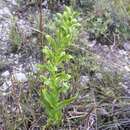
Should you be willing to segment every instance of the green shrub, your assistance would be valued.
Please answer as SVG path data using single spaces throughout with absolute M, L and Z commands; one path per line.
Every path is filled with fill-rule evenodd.
M 75 98 L 76 97 L 72 97 L 68 99 L 63 99 L 63 100 L 60 98 L 61 94 L 66 93 L 67 91 L 70 87 L 69 81 L 71 77 L 70 75 L 65 72 L 64 67 L 64 63 L 68 61 L 73 57 L 66 52 L 66 49 L 73 43 L 77 29 L 79 26 L 79 24 L 76 18 L 75 18 L 77 15 L 78 14 L 71 9 L 72 8 L 66 7 L 64 12 L 63 14 L 57 13 L 56 26 L 56 30 L 54 36 L 46 35 L 47 40 L 48 42 L 48 46 L 45 46 L 43 50 L 43 52 L 46 58 L 46 62 L 47 63 L 38 65 L 39 69 L 46 72 L 46 74 L 40 76 L 41 81 L 43 84 L 40 95 L 40 99 L 43 106 L 48 116 L 48 121 L 47 125 L 55 125 L 60 124 L 60 123 L 62 120 L 62 109 L 67 105 L 71 103 Z M 59 69 L 60 67 L 60 71 Z
M 117 30 L 117 32 L 121 35 L 119 36 L 125 39 L 125 40 L 129 38 L 130 38 L 128 34 L 130 33 L 130 29 L 129 20 L 130 20 L 129 13 L 129 8 L 130 2 L 127 0 L 120 0 L 106 1 L 102 0 L 104 1 L 101 3 L 105 3 L 103 5 L 105 9 L 106 9 L 110 12 L 111 16 L 112 19 L 116 26 Z
M 95 38 L 97 38 L 101 36 L 101 35 L 105 35 L 106 32 L 107 34 L 108 29 L 108 25 L 112 23 L 112 20 L 109 13 L 106 12 L 104 15 L 99 16 L 95 14 L 91 14 L 89 18 L 87 18 L 87 30 L 91 33 L 95 34 Z
M 102 41 L 100 40 L 101 38 L 104 43 L 111 42 L 112 45 L 114 42 L 114 40 L 118 43 L 120 44 L 120 41 L 129 39 L 130 37 L 129 35 L 130 31 L 130 27 L 129 23 L 130 19 L 129 14 L 129 3 L 127 0 L 121 1 L 123 0 L 116 1 L 118 0 L 111 0 L 113 1 L 105 0 L 99 0 L 95 2 L 94 9 L 87 17 L 86 26 L 88 32 L 90 32 L 90 34 L 94 34 L 92 36 L 100 42 Z

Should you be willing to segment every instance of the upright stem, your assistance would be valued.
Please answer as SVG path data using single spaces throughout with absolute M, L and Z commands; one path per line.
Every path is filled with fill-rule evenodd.
M 44 16 L 42 10 L 42 0 L 37 0 L 37 4 L 39 12 L 39 30 L 40 32 L 38 36 L 38 41 L 39 47 L 41 50 L 44 46 Z M 44 59 L 42 54 L 42 62 L 44 62 Z

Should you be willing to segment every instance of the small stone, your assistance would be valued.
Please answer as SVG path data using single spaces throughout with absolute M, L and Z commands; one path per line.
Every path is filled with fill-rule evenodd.
M 13 5 L 17 5 L 16 1 L 14 0 L 5 0 L 11 3 Z
M 6 7 L 2 8 L 4 9 L 0 9 L 0 16 L 2 17 L 6 17 L 7 18 L 12 16 L 9 9 Z
M 20 55 L 16 54 L 14 55 L 17 60 L 19 57 L 19 56 Z
M 101 108 L 100 107 L 99 112 L 102 116 L 103 115 L 109 115 L 109 114 L 105 109 Z
M 8 78 L 10 74 L 9 71 L 6 71 L 2 73 L 1 76 L 7 78 Z
M 27 80 L 27 78 L 25 74 L 23 73 L 15 73 L 14 76 L 17 81 L 22 82 L 26 82 Z
M 103 77 L 101 73 L 96 73 L 95 76 L 99 79 L 103 79 Z
M 87 76 L 81 76 L 80 79 L 80 83 L 82 86 L 86 86 L 86 85 L 89 81 L 89 79 L 90 81 L 89 76 L 85 75 Z
M 125 42 L 123 46 L 126 51 L 130 51 L 130 42 L 126 42 L 126 44 Z
M 126 71 L 130 72 L 130 67 L 128 66 L 126 66 L 124 67 Z
M 30 37 L 32 33 L 32 28 L 30 27 L 30 23 L 21 19 L 17 21 L 18 28 L 23 37 Z
M 14 61 L 15 64 L 19 64 L 18 63 L 17 59 L 16 61 Z
M 103 45 L 102 48 L 104 52 L 109 52 L 110 50 L 108 46 L 107 45 Z
M 37 73 L 38 70 L 36 66 L 34 65 L 32 65 L 32 71 L 33 73 Z
M 12 84 L 12 83 L 9 79 L 9 81 L 4 82 L 2 86 L 0 87 L 0 91 L 5 92 L 7 92 L 11 86 Z
M 1 61 L 0 64 L 0 72 L 3 72 L 10 68 L 9 63 L 5 61 Z
M 124 50 L 119 50 L 119 54 L 123 55 L 127 55 L 127 52 Z
M 128 64 L 130 67 L 130 60 L 128 60 Z

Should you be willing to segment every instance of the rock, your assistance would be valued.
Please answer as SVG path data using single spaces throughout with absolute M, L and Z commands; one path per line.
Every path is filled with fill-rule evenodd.
M 96 78 L 101 79 L 103 79 L 103 75 L 101 73 L 97 73 L 95 74 Z
M 5 0 L 11 4 L 16 6 L 17 4 L 15 0 Z
M 130 93 L 130 73 L 126 73 L 123 75 L 123 79 L 122 86 L 129 95 Z
M 0 59 L 1 60 L 0 65 L 0 72 L 3 72 L 11 68 L 10 67 L 10 66 L 8 62 L 4 61 L 3 61 Z
M 127 51 L 123 50 L 119 50 L 119 54 L 126 56 L 127 55 Z
M 130 72 L 130 67 L 129 66 L 125 66 L 124 69 L 128 72 Z
M 11 87 L 12 83 L 9 79 L 8 81 L 5 81 L 1 87 L 0 85 L 0 91 L 5 92 L 9 92 L 9 88 Z
M 81 76 L 80 79 L 80 83 L 84 88 L 86 86 L 90 79 L 89 80 L 89 76 L 85 75 L 87 76 Z
M 130 42 L 126 42 L 126 44 L 125 42 L 123 46 L 126 51 L 130 51 Z
M 32 29 L 30 23 L 24 20 L 21 19 L 17 21 L 18 29 L 20 33 L 20 35 L 21 33 L 23 37 L 30 37 L 32 33 Z
M 99 108 L 101 109 L 98 109 L 98 113 L 100 113 L 100 115 L 109 115 L 109 113 L 107 112 L 108 111 L 103 108 Z
M 121 82 L 121 86 L 126 90 L 128 90 L 128 86 L 122 83 Z
M 12 15 L 10 11 L 7 7 L 2 8 L 4 9 L 0 9 L 0 18 L 4 19 L 5 18 L 10 18 Z
M 4 8 L 0 8 L 0 42 L 1 40 L 0 45 L 0 52 L 3 53 L 7 53 L 9 49 L 9 41 L 8 43 L 9 38 L 9 34 L 11 23 L 11 19 L 12 15 L 10 9 L 7 7 L 2 7 Z
M 123 88 L 124 88 L 126 93 L 129 95 L 130 93 L 130 88 L 129 83 L 125 83 L 123 84 L 124 83 L 121 84 Z
M 130 85 L 130 73 L 126 73 L 123 75 L 123 81 L 124 83 L 129 83 L 129 85 Z M 129 86 L 130 87 L 130 86 Z
M 9 71 L 6 71 L 2 73 L 1 76 L 7 78 L 8 78 L 10 74 Z
M 37 73 L 38 71 L 37 67 L 35 67 L 37 66 L 32 64 L 32 71 L 33 73 Z
M 17 81 L 22 82 L 26 82 L 27 80 L 27 78 L 25 74 L 20 72 L 16 73 L 15 72 L 14 76 Z

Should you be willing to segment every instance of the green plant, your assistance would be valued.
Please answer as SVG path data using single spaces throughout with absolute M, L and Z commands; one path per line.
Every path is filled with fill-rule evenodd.
M 14 16 L 12 19 L 12 25 L 9 36 L 11 41 L 12 48 L 12 52 L 16 52 L 17 51 L 19 46 L 20 46 L 20 44 L 22 41 L 22 39 L 17 27 L 16 20 L 16 19 Z
M 64 63 L 65 63 L 74 57 L 71 56 L 71 55 L 66 52 L 66 49 L 73 43 L 77 30 L 79 26 L 80 25 L 75 17 L 77 16 L 77 13 L 73 11 L 70 7 L 66 7 L 64 12 L 63 14 L 57 13 L 56 24 L 55 23 L 56 29 L 54 36 L 48 35 L 46 35 L 47 40 L 48 42 L 48 46 L 45 46 L 43 50 L 43 52 L 46 58 L 46 62 L 47 63 L 38 65 L 40 71 L 44 71 L 46 72 L 45 75 L 41 75 L 40 78 L 43 84 L 43 86 L 41 90 L 40 97 L 41 102 L 43 105 L 48 116 L 48 120 L 47 125 L 55 125 L 59 124 L 62 120 L 62 109 L 67 105 L 71 103 L 75 98 L 76 97 L 72 97 L 67 99 L 62 99 L 60 98 L 61 94 L 63 94 L 67 92 L 67 91 L 70 87 L 69 81 L 71 77 L 64 69 Z
M 96 39 L 98 42 L 99 43 L 110 45 L 110 44 L 114 44 L 119 47 L 122 47 L 122 40 L 127 40 L 129 39 L 130 27 L 129 23 L 130 19 L 129 14 L 129 1 L 125 0 L 111 0 L 113 1 L 107 0 L 97 0 L 99 1 L 95 1 L 95 3 L 93 11 L 91 11 L 87 17 L 87 23 L 86 21 L 85 21 L 86 28 L 90 35 L 90 40 Z M 87 24 L 86 26 L 86 22 Z
M 95 38 L 97 38 L 101 36 L 101 35 L 105 35 L 107 33 L 108 29 L 108 25 L 112 23 L 112 20 L 109 13 L 107 12 L 104 13 L 104 14 L 100 16 L 96 14 L 92 13 L 88 19 L 87 17 L 87 30 L 91 33 L 95 35 Z
M 108 16 L 111 17 L 112 23 L 114 23 L 116 28 L 116 34 L 117 32 L 120 36 L 122 38 L 126 40 L 129 39 L 130 28 L 129 21 L 130 20 L 129 13 L 129 6 L 130 2 L 127 0 L 111 0 L 113 1 L 107 0 L 98 0 L 95 5 L 96 9 L 95 7 L 96 10 L 95 11 L 101 14 L 104 14 L 106 11 L 109 12 L 110 15 Z

